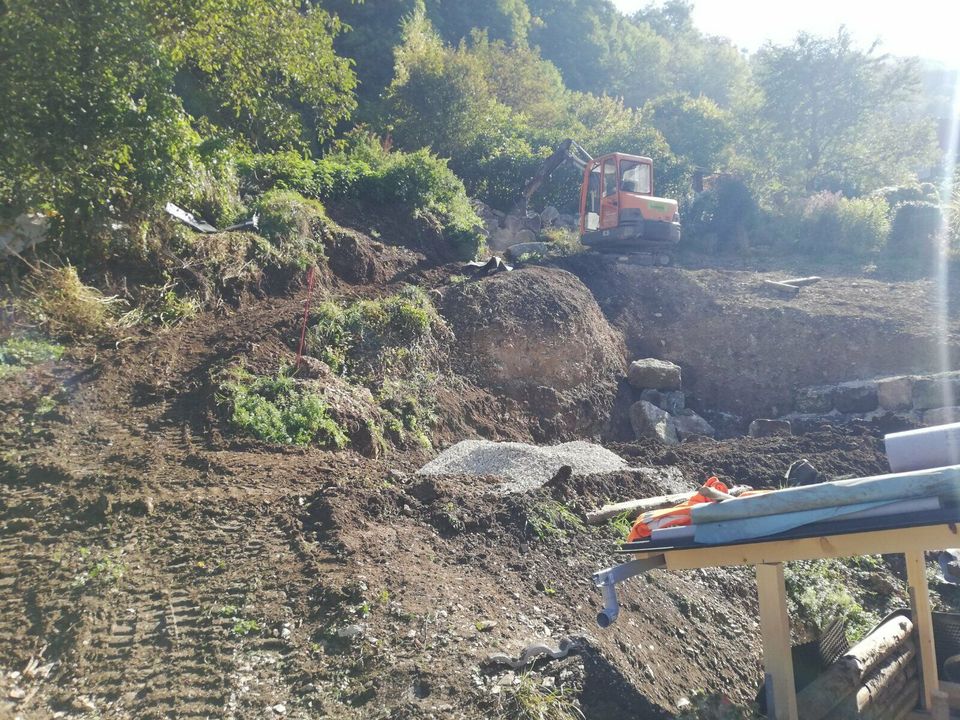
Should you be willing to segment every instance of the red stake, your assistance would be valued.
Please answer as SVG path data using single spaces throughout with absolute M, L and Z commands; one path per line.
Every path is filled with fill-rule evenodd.
M 307 282 L 307 297 L 304 303 L 304 312 L 300 338 L 298 347 L 295 367 L 295 371 L 299 369 L 301 362 L 309 311 L 311 303 L 315 277 L 315 266 L 311 266 L 307 272 L 306 280 Z

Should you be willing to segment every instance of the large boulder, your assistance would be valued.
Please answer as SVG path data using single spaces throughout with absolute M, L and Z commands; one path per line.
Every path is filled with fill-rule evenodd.
M 776 435 L 792 435 L 792 427 L 790 422 L 786 420 L 776 419 L 755 419 L 750 423 L 747 434 L 751 437 L 768 437 Z
M 630 421 L 636 437 L 640 439 L 658 439 L 667 444 L 677 444 L 679 440 L 676 427 L 670 414 L 646 401 L 642 400 L 633 404 L 630 409 Z
M 677 434 L 681 440 L 696 436 L 701 436 L 713 438 L 716 436 L 716 432 L 712 425 L 702 417 L 690 409 L 681 409 L 677 414 L 672 416 L 672 420 Z
M 638 389 L 677 390 L 681 389 L 681 367 L 669 361 L 652 358 L 634 360 L 629 366 L 628 379 L 631 385 Z
M 454 285 L 445 292 L 440 309 L 454 333 L 453 361 L 459 371 L 480 386 L 522 402 L 546 420 L 552 434 L 589 434 L 604 429 L 616 394 L 617 380 L 625 370 L 623 337 L 610 326 L 589 290 L 572 273 L 545 267 L 526 267 L 493 275 L 479 281 Z
M 676 414 L 685 408 L 685 397 L 683 391 L 663 391 L 652 389 L 646 389 L 641 392 L 639 399 L 648 401 L 671 414 Z

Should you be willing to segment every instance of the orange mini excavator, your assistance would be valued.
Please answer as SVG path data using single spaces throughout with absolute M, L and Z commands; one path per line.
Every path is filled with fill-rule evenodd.
M 543 163 L 536 174 L 525 186 L 518 206 L 525 212 L 528 200 L 556 169 L 568 160 L 583 171 L 580 199 L 580 237 L 583 244 L 601 252 L 652 252 L 669 261 L 669 251 L 680 239 L 678 201 L 654 196 L 654 177 L 652 160 L 647 157 L 612 152 L 595 159 L 575 141 L 567 138 Z

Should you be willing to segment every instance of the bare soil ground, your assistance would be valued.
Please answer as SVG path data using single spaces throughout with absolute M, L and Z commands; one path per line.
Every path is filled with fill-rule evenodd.
M 231 357 L 244 355 L 252 367 L 271 371 L 289 357 L 304 294 L 290 296 L 245 300 L 240 307 L 200 317 L 179 328 L 124 339 L 114 347 L 79 347 L 68 361 L 37 366 L 0 384 L 0 716 L 139 718 L 481 718 L 518 716 L 509 699 L 510 669 L 485 662 L 491 653 L 517 654 L 531 642 L 579 638 L 581 653 L 534 667 L 534 682 L 569 692 L 588 719 L 669 716 L 693 690 L 721 691 L 737 702 L 752 700 L 761 675 L 752 575 L 744 570 L 653 573 L 628 585 L 619 623 L 604 632 L 594 626 L 600 597 L 589 581 L 592 572 L 617 560 L 612 527 L 586 528 L 549 514 L 560 503 L 577 515 L 606 501 L 670 492 L 650 471 L 570 478 L 551 487 L 511 496 L 497 495 L 483 478 L 418 478 L 414 473 L 432 454 L 422 449 L 369 459 L 354 452 L 271 446 L 230 436 L 216 414 L 210 372 Z M 865 323 L 895 338 L 924 322 L 924 283 L 824 283 L 793 302 L 755 298 L 746 271 L 618 270 L 604 271 L 589 258 L 567 268 L 582 277 L 631 350 L 661 347 L 674 359 L 701 340 L 702 323 L 722 310 L 741 337 L 786 323 L 782 343 L 796 336 L 797 316 L 849 338 Z M 827 474 L 868 474 L 885 470 L 880 427 L 864 426 L 787 437 L 698 443 L 669 448 L 650 443 L 623 443 L 610 446 L 637 466 L 679 466 L 691 486 L 710 474 L 763 487 L 777 484 L 791 461 L 805 456 Z M 546 432 L 531 402 L 456 376 L 439 389 L 438 447 L 469 436 L 523 441 Z M 735 380 L 744 369 L 764 377 L 751 398 L 792 376 L 764 369 L 786 358 L 811 357 L 807 335 L 797 345 L 781 344 L 748 362 L 741 356 L 717 365 L 719 377 L 709 380 L 708 347 L 691 361 L 693 390 L 721 406 L 744 387 Z M 379 293 L 399 279 L 441 286 L 451 269 L 424 268 L 391 252 L 391 269 L 379 265 L 354 282 L 332 279 L 328 293 Z M 817 352 L 832 353 L 831 335 L 823 334 Z M 362 246 L 349 251 L 377 262 Z M 899 369 L 893 358 L 877 365 Z

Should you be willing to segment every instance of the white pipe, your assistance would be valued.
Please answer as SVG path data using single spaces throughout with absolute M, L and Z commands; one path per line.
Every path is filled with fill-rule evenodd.
M 888 461 L 893 472 L 905 472 L 960 464 L 960 422 L 949 424 L 917 429 L 886 435 L 884 440 Z

